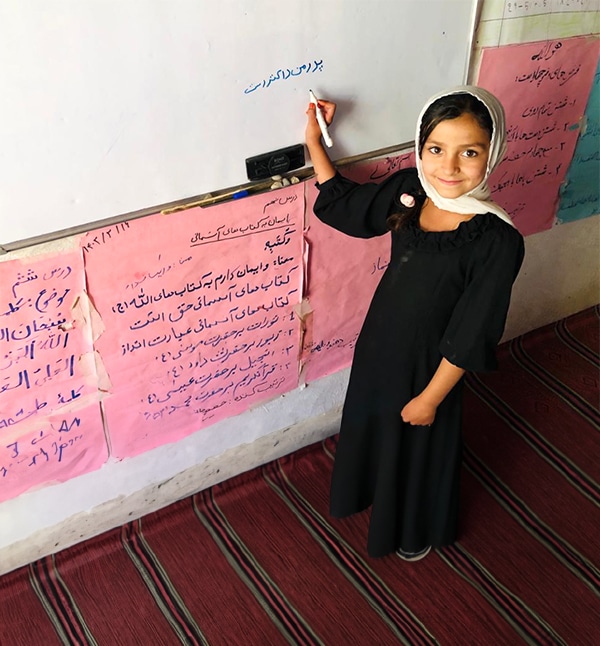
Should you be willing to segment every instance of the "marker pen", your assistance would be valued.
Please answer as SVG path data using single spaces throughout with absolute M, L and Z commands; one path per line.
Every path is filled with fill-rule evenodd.
M 323 114 L 320 108 L 319 109 L 318 101 L 313 92 L 309 89 L 310 102 L 315 105 L 316 115 L 317 120 L 320 127 L 323 139 L 325 143 L 328 147 L 333 147 L 333 142 L 328 132 L 327 125 Z

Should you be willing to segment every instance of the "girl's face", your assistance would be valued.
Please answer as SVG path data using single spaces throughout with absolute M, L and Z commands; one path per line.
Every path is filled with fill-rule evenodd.
M 466 113 L 459 117 L 442 121 L 436 126 L 426 141 L 421 154 L 422 168 L 423 175 L 443 198 L 456 198 L 470 191 L 479 185 L 485 178 L 490 145 L 490 138 L 486 130 L 481 127 L 473 115 Z

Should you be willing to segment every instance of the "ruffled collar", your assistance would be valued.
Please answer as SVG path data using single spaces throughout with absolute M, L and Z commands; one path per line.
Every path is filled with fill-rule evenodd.
M 495 221 L 500 222 L 496 216 L 490 213 L 476 215 L 467 221 L 461 222 L 457 228 L 450 231 L 432 232 L 421 229 L 419 225 L 419 214 L 417 213 L 406 222 L 399 232 L 403 241 L 407 246 L 430 252 L 449 252 L 462 246 L 476 239 Z

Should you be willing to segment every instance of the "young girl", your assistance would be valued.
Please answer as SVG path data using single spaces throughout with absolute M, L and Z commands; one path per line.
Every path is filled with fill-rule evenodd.
M 391 235 L 391 261 L 375 292 L 356 345 L 343 414 L 332 479 L 330 507 L 332 516 L 343 517 L 371 507 L 367 552 L 376 558 L 393 552 L 410 561 L 422 558 L 433 548 L 456 541 L 461 450 L 461 408 L 462 378 L 466 371 L 488 371 L 496 368 L 495 349 L 503 332 L 513 283 L 523 261 L 523 240 L 506 213 L 490 199 L 487 178 L 500 161 L 506 147 L 504 112 L 496 97 L 481 88 L 466 85 L 432 97 L 421 111 L 416 132 L 417 168 L 399 171 L 380 184 L 358 184 L 337 173 L 322 145 L 314 106 L 309 106 L 306 141 L 320 190 L 313 211 L 323 222 L 351 236 L 366 238 L 379 235 Z M 336 104 L 324 101 L 320 103 L 327 123 L 333 120 Z

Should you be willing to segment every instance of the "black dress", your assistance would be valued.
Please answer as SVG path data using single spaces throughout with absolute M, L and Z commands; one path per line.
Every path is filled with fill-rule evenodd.
M 487 371 L 496 368 L 495 349 L 503 333 L 512 285 L 521 265 L 524 252 L 523 238 L 517 230 L 491 213 L 476 216 L 448 232 L 425 232 L 419 228 L 418 217 L 413 218 L 398 232 L 390 232 L 386 222 L 388 215 L 397 211 L 399 194 L 422 192 L 415 168 L 397 172 L 381 184 L 357 184 L 339 174 L 322 185 L 313 210 L 321 221 L 351 236 L 366 238 L 386 234 L 391 235 L 391 260 L 375 292 L 356 345 L 344 407 L 332 481 L 330 507 L 332 516 L 344 517 L 372 506 L 367 551 L 373 557 L 383 556 L 400 548 L 413 552 L 430 545 L 436 547 L 455 542 L 457 535 L 458 498 L 461 455 L 461 380 L 440 404 L 432 427 L 412 426 L 403 422 L 400 413 L 404 406 L 427 386 L 443 358 L 468 371 Z

